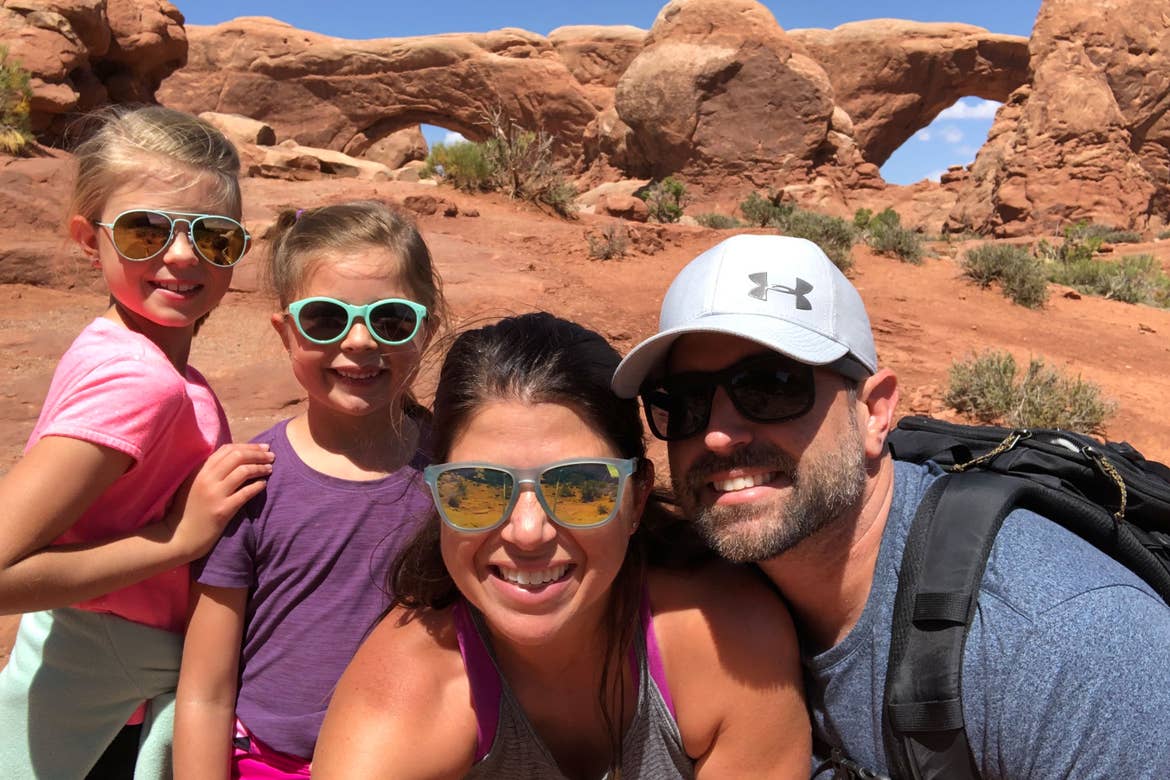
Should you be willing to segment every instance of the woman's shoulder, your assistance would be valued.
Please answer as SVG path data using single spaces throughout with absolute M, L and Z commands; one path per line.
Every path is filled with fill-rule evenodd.
M 460 776 L 472 763 L 476 741 L 476 722 L 468 680 L 463 667 L 452 608 L 441 610 L 394 610 L 381 620 L 362 645 L 339 682 L 323 728 L 314 761 L 314 777 L 320 768 L 323 777 L 435 777 Z

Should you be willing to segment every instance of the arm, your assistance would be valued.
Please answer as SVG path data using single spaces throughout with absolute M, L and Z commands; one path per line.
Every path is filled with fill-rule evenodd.
M 359 650 L 339 682 L 318 740 L 312 771 L 314 779 L 372 778 L 432 780 L 463 777 L 471 768 L 476 744 L 476 717 L 470 702 L 470 690 L 450 617 L 450 611 L 428 613 L 403 623 L 400 610 L 383 619 Z
M 174 736 L 175 777 L 179 780 L 187 778 L 219 778 L 225 780 L 229 777 L 237 691 L 237 681 L 248 591 L 244 588 L 219 588 L 193 583 L 194 604 L 185 640 L 177 694 Z
M 100 541 L 51 546 L 51 542 L 71 527 L 92 503 L 134 463 L 128 455 L 106 447 L 69 437 L 49 436 L 37 442 L 1 481 L 0 502 L 5 517 L 0 524 L 0 613 L 16 613 L 64 606 L 108 593 L 186 563 L 206 553 L 235 511 L 265 487 L 262 479 L 270 473 L 272 456 L 262 445 L 246 444 L 225 445 L 213 454 L 181 489 L 166 517 L 121 536 Z
M 807 777 L 810 769 L 811 734 L 804 697 L 796 634 L 784 603 L 750 570 L 715 563 L 697 572 L 652 573 L 649 582 L 655 629 L 686 752 L 695 760 L 696 778 L 784 778 Z

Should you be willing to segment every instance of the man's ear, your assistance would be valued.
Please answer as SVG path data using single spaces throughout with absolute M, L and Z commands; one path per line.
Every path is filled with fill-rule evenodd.
M 69 233 L 74 242 L 79 246 L 83 254 L 96 266 L 99 262 L 98 240 L 99 236 L 96 226 L 88 219 L 76 213 L 69 221 Z
M 899 396 L 897 378 L 892 370 L 884 368 L 868 378 L 858 389 L 858 403 L 865 406 L 865 413 L 862 429 L 866 456 L 871 459 L 879 458 L 884 451 L 886 439 L 894 424 L 894 414 Z

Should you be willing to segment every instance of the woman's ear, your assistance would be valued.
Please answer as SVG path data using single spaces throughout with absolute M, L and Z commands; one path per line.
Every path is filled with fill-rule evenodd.
M 84 256 L 92 262 L 95 267 L 101 264 L 98 247 L 98 241 L 99 235 L 96 226 L 88 219 L 79 214 L 75 214 L 69 221 L 69 232 L 71 237 L 81 250 Z
M 643 515 L 650 496 L 653 492 L 655 481 L 655 470 L 653 462 L 647 458 L 640 458 L 638 467 L 631 480 L 635 489 L 635 513 L 630 529 L 631 534 L 637 529 Z
M 864 406 L 864 415 L 862 419 L 862 432 L 865 444 L 865 453 L 868 458 L 875 459 L 883 454 L 887 437 L 894 424 L 894 415 L 899 395 L 896 376 L 892 370 L 887 368 L 880 370 L 865 381 L 858 390 L 858 403 Z

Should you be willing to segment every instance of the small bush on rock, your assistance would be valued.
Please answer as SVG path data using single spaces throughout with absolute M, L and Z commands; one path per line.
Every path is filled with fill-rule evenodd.
M 627 229 L 620 222 L 612 222 L 602 229 L 600 235 L 588 234 L 587 239 L 590 259 L 607 260 L 619 257 L 625 257 L 629 244 L 629 237 Z
M 32 94 L 30 84 L 30 74 L 16 62 L 9 59 L 9 52 L 6 46 L 0 45 L 0 152 L 11 154 L 20 154 L 33 139 L 30 121 L 30 110 Z
M 854 214 L 853 225 L 862 231 L 865 242 L 878 253 L 895 256 L 908 263 L 921 264 L 924 251 L 924 243 L 922 237 L 916 232 L 901 226 L 900 216 L 893 208 L 887 208 L 874 216 L 869 209 L 860 209 Z
M 722 230 L 736 228 L 743 225 L 739 220 L 732 216 L 716 213 L 705 213 L 696 216 L 695 218 L 699 225 L 709 228 Z

